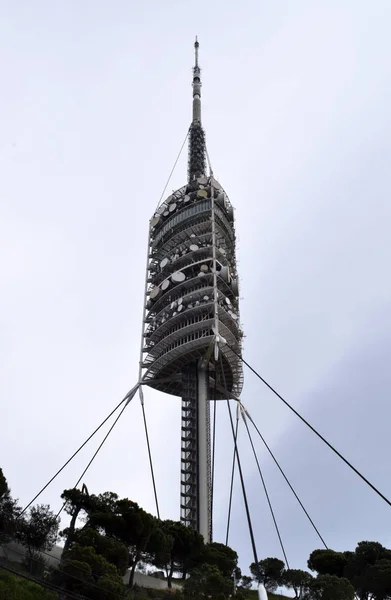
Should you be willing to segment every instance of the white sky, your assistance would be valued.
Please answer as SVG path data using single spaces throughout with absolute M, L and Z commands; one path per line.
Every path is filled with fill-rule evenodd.
M 391 497 L 389 419 L 391 331 L 390 241 L 391 75 L 389 24 L 391 5 L 387 0 L 272 1 L 150 2 L 87 0 L 50 1 L 4 0 L 0 2 L 1 95 L 0 100 L 0 383 L 1 411 L 0 461 L 15 496 L 25 505 L 137 381 L 147 226 L 190 123 L 194 34 L 199 36 L 203 86 L 203 118 L 213 169 L 235 205 L 246 359 L 383 491 Z M 332 455 L 247 371 L 243 399 L 331 548 L 350 549 L 361 539 L 373 539 L 389 545 L 389 508 Z M 133 401 L 84 480 L 91 492 L 114 491 L 155 512 L 139 403 Z M 162 517 L 179 518 L 180 401 L 146 390 L 145 395 Z M 302 567 L 318 542 L 270 459 L 257 443 L 291 566 Z M 242 454 L 260 557 L 281 555 L 261 487 L 243 432 Z M 224 405 L 219 406 L 215 539 L 224 541 L 232 445 Z M 73 485 L 103 436 L 92 442 L 40 498 L 58 510 L 61 490 Z M 240 552 L 243 571 L 252 560 L 242 501 L 237 486 L 230 544 Z M 186 182 L 186 155 L 182 157 L 167 193 Z

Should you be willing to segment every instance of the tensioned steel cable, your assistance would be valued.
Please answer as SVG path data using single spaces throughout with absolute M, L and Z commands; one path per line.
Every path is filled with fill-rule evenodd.
M 190 128 L 189 128 L 186 134 L 185 138 L 183 142 L 180 150 L 175 161 L 169 176 L 163 190 L 158 203 L 156 210 L 158 209 L 161 203 L 167 187 L 169 183 L 173 173 L 175 169 L 182 152 L 186 142 L 189 135 Z
M 241 484 L 244 503 L 245 505 L 246 514 L 249 530 L 254 559 L 256 565 L 259 572 L 259 564 L 255 541 L 251 518 L 243 475 L 240 459 L 235 432 L 233 421 L 231 408 L 229 400 L 226 400 L 230 421 L 231 429 L 233 437 L 236 457 Z M 224 389 L 228 392 L 226 384 L 226 380 L 222 358 L 222 354 L 220 349 L 220 362 L 224 385 Z M 259 577 L 260 579 L 260 572 Z
M 211 479 L 211 506 L 212 524 L 213 522 L 213 511 L 214 489 L 215 464 L 216 430 L 216 420 L 217 402 L 216 398 L 217 384 L 217 375 L 215 371 L 214 395 L 213 410 L 212 435 L 212 456 Z
M 154 470 L 150 445 L 146 416 L 144 402 L 143 398 L 140 403 L 141 403 L 145 432 L 148 452 L 150 468 L 153 486 L 155 501 L 158 519 L 160 520 L 160 515 L 158 499 Z
M 31 505 L 54 480 L 83 448 L 102 427 L 118 409 L 128 398 L 130 394 L 130 391 L 121 401 L 102 422 L 77 450 L 64 464 L 36 495 L 24 508 L 18 516 L 19 519 Z
M 229 501 L 227 521 L 226 538 L 226 545 L 228 545 L 229 532 L 230 528 L 231 511 L 232 505 L 233 487 L 234 483 L 235 465 L 236 460 L 235 445 L 234 443 L 231 474 L 230 489 Z M 237 418 L 235 429 L 235 440 L 237 441 L 239 421 Z
M 92 457 L 79 478 L 74 487 L 74 488 L 78 488 L 77 487 L 88 470 L 97 455 L 107 439 L 117 423 L 119 419 L 127 407 L 126 403 L 120 412 L 113 423 L 105 436 Z M 58 518 L 67 503 L 65 501 L 56 516 Z
M 314 433 L 352 470 L 378 495 L 391 507 L 391 501 L 383 494 L 359 471 L 330 443 L 299 413 L 252 367 L 250 365 L 227 341 L 226 344 L 237 357 L 261 380 L 284 404 Z
M 273 520 L 276 531 L 280 544 L 283 555 L 288 569 L 290 568 L 284 545 L 282 539 L 275 515 L 265 481 L 263 475 L 259 462 L 257 454 L 254 446 L 252 438 L 246 419 L 243 418 L 248 435 L 253 452 L 254 457 L 257 465 L 259 474 L 261 479 L 264 490 Z
M 322 543 L 327 550 L 328 547 L 322 536 L 313 521 L 300 499 L 298 495 L 288 479 L 285 473 L 261 433 L 259 429 L 250 415 L 246 411 L 246 416 L 252 424 L 271 456 L 281 473 L 285 480 L 298 502 Z
M 248 524 L 253 553 L 254 557 L 254 561 L 257 566 L 259 565 L 255 542 L 254 534 L 252 524 L 247 497 L 247 495 L 244 480 L 241 465 L 239 454 L 237 446 L 237 442 L 235 438 L 235 432 L 234 428 L 231 408 L 229 400 L 227 398 L 227 404 L 231 427 L 232 432 L 234 441 L 236 458 L 238 465 L 239 476 L 240 476 L 242 490 Z

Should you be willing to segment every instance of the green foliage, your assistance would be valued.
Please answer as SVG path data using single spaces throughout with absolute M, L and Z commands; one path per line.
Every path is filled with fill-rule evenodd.
M 301 600 L 307 598 L 310 590 L 313 579 L 312 575 L 305 571 L 297 569 L 288 569 L 284 571 L 282 583 L 286 587 L 293 590 L 295 594 L 295 598 Z
M 334 575 L 329 575 L 320 575 L 315 579 L 313 581 L 311 585 L 311 591 L 309 597 L 312 600 L 354 600 L 355 594 L 354 588 L 348 580 Z
M 0 600 L 58 600 L 58 594 L 45 589 L 38 585 L 23 578 L 14 575 L 0 569 Z
M 250 570 L 255 580 L 259 583 L 263 583 L 267 591 L 274 592 L 283 582 L 284 562 L 276 558 L 265 558 L 267 559 L 260 560 L 258 564 L 254 563 L 250 564 Z
M 363 541 L 359 543 L 354 552 L 336 552 L 332 550 L 317 550 L 312 553 L 308 562 L 308 567 L 322 575 L 326 575 L 344 578 L 350 582 L 360 600 L 385 600 L 391 596 L 391 551 L 376 542 Z
M 171 544 L 168 565 L 169 570 L 168 577 L 168 587 L 171 588 L 172 584 L 172 578 L 174 571 L 178 571 L 185 572 L 194 565 L 201 553 L 204 547 L 203 539 L 201 535 L 195 531 L 185 526 L 181 523 L 168 520 L 162 522 L 162 527 L 164 532 L 167 537 L 171 538 Z M 156 567 L 164 567 L 167 565 L 155 563 Z
M 75 542 L 80 546 L 88 546 L 93 548 L 97 554 L 105 558 L 108 562 L 113 564 L 116 568 L 119 574 L 124 575 L 128 567 L 128 549 L 123 543 L 107 536 L 102 535 L 95 530 L 88 528 L 84 528 L 75 534 Z
M 169 562 L 173 543 L 173 539 L 170 535 L 166 533 L 162 524 L 158 519 L 154 519 L 154 528 L 142 558 L 146 562 L 150 564 L 166 566 Z
M 135 569 L 143 554 L 147 552 L 149 542 L 152 534 L 156 526 L 154 517 L 138 506 L 138 504 L 127 499 L 119 499 L 113 494 L 107 493 L 98 497 L 98 503 L 88 515 L 88 523 L 91 527 L 103 530 L 107 536 L 114 538 L 125 544 L 129 551 L 129 564 L 131 567 L 130 585 L 133 585 L 133 578 Z
M 116 566 L 97 553 L 93 547 L 74 544 L 66 554 L 59 570 L 54 573 L 53 580 L 56 585 L 60 585 L 64 590 L 80 594 L 91 600 L 112 600 L 114 593 L 125 597 L 125 588 L 121 578 L 118 573 Z
M 211 597 L 215 600 L 224 600 L 230 596 L 233 592 L 233 584 L 232 580 L 221 572 L 217 566 L 208 564 L 204 564 L 199 568 L 192 570 L 190 577 L 185 581 L 183 593 L 184 598 L 192 598 L 196 599 L 204 597 Z
M 19 520 L 16 532 L 16 537 L 21 544 L 28 550 L 30 556 L 37 552 L 51 550 L 56 542 L 58 535 L 59 522 L 58 520 L 48 505 L 38 505 L 30 508 L 28 517 Z
M 240 583 L 240 586 L 244 588 L 245 589 L 250 589 L 252 585 L 253 580 L 251 577 L 247 576 L 242 576 Z
M 15 531 L 15 517 L 19 510 L 16 501 L 12 499 L 9 487 L 6 479 L 1 468 L 0 469 L 0 543 L 6 543 L 11 538 Z
M 199 560 L 200 563 L 212 565 L 216 566 L 225 577 L 232 577 L 237 568 L 238 560 L 238 556 L 236 552 L 229 547 L 217 542 L 213 542 L 205 545 L 202 549 Z
M 377 600 L 383 600 L 390 595 L 391 581 L 390 562 L 391 564 L 391 551 L 376 542 L 363 541 L 359 543 L 354 552 L 346 553 L 348 560 L 344 575 L 352 584 L 357 593 L 362 600 L 366 600 L 373 597 Z
M 343 577 L 346 566 L 348 561 L 347 557 L 344 553 L 338 552 L 328 549 L 319 549 L 312 552 L 308 561 L 308 568 L 313 571 L 315 571 L 320 575 L 334 575 L 338 577 Z
M 391 597 L 391 561 L 387 559 L 379 559 L 374 565 L 367 567 L 365 574 L 366 574 L 366 579 L 367 587 L 371 592 L 373 596 L 377 600 L 385 600 Z

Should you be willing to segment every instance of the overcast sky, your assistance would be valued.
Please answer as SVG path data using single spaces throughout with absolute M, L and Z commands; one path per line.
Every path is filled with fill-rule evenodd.
M 191 119 L 191 73 L 194 35 L 199 35 L 203 86 L 203 118 L 212 165 L 236 209 L 245 358 L 390 498 L 391 324 L 390 311 L 391 72 L 389 27 L 391 12 L 390 0 L 199 1 L 0 0 L 1 95 L 0 100 L 0 384 L 1 406 L 0 463 L 15 496 L 25 505 L 137 381 L 148 221 L 157 204 Z M 252 374 L 246 371 L 243 399 L 330 547 L 350 550 L 362 539 L 378 540 L 391 548 L 391 509 L 314 437 Z M 133 400 L 84 480 L 91 492 L 114 491 L 155 512 L 139 400 Z M 145 389 L 145 395 L 162 517 L 179 519 L 180 400 Z M 256 442 L 291 567 L 305 567 L 309 553 L 320 544 L 269 456 Z M 239 435 L 259 557 L 282 556 L 244 430 Z M 218 456 L 214 522 L 215 540 L 224 542 L 232 446 L 225 405 L 218 406 Z M 104 434 L 92 441 L 40 498 L 59 510 L 61 490 L 73 486 Z M 240 490 L 236 483 L 231 544 L 239 552 L 244 572 L 252 557 Z M 166 194 L 186 182 L 186 156 L 184 152 Z

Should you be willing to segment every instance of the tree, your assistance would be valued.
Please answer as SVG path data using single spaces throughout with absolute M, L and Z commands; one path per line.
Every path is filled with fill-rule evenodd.
M 173 575 L 176 570 L 182 572 L 188 571 L 190 567 L 197 563 L 197 559 L 203 551 L 204 544 L 202 536 L 194 530 L 185 526 L 181 523 L 168 520 L 162 522 L 162 527 L 167 537 L 171 538 L 170 548 L 168 562 L 155 562 L 155 566 L 162 568 L 167 566 L 168 570 L 168 587 L 171 588 Z
M 242 576 L 240 583 L 241 584 L 239 585 L 245 589 L 250 589 L 252 584 L 253 580 L 251 577 L 247 576 Z
M 345 575 L 352 584 L 360 600 L 367 600 L 370 598 L 376 598 L 376 600 L 382 600 L 387 597 L 387 592 L 391 587 L 391 551 L 377 542 L 373 542 L 363 541 L 358 544 L 354 552 L 346 553 L 348 560 L 345 570 Z
M 113 600 L 115 596 L 125 597 L 125 587 L 116 567 L 102 556 L 98 554 L 94 548 L 89 546 L 83 546 L 76 543 L 66 553 L 60 566 L 59 570 L 54 572 L 53 577 L 53 582 L 63 588 L 64 592 L 73 592 L 91 600 Z
M 19 520 L 16 532 L 16 536 L 18 540 L 27 550 L 29 567 L 32 568 L 36 555 L 41 551 L 47 551 L 52 549 L 58 538 L 58 533 L 59 523 L 58 519 L 50 509 L 49 505 L 38 505 L 30 508 L 28 516 Z
M 217 542 L 213 542 L 205 545 L 198 560 L 202 564 L 207 564 L 216 566 L 220 570 L 224 577 L 232 577 L 238 565 L 238 557 L 237 552 L 225 545 Z M 235 575 L 239 575 L 238 580 L 240 577 L 239 572 Z
M 354 600 L 355 594 L 354 588 L 347 579 L 332 575 L 327 574 L 325 575 L 320 575 L 312 581 L 309 598 L 312 600 Z
M 58 600 L 58 594 L 48 590 L 39 585 L 20 577 L 14 575 L 1 569 L 0 572 L 0 600 Z
M 10 490 L 6 479 L 1 468 L 0 469 L 0 544 L 8 542 L 15 532 L 15 522 L 16 516 L 19 511 L 16 501 L 12 499 Z
M 78 546 L 89 547 L 94 549 L 96 553 L 101 556 L 115 567 L 119 575 L 123 575 L 126 573 L 128 566 L 128 549 L 123 543 L 113 538 L 103 535 L 96 531 L 90 528 L 84 528 L 75 533 L 75 541 Z
M 142 557 L 142 561 L 150 564 L 162 566 L 166 568 L 170 560 L 171 551 L 173 543 L 173 538 L 165 532 L 162 522 L 158 519 L 154 518 L 154 528 Z
M 82 510 L 86 511 L 90 510 L 93 503 L 93 498 L 95 497 L 90 498 L 88 491 L 84 484 L 81 491 L 76 488 L 65 490 L 61 496 L 64 501 L 64 509 L 71 517 L 70 525 L 59 534 L 65 538 L 64 553 L 68 550 L 75 536 L 76 524 L 77 519 Z
M 114 537 L 124 543 L 129 548 L 129 565 L 131 569 L 129 581 L 129 587 L 133 585 L 134 574 L 137 565 L 142 558 L 143 553 L 147 552 L 149 542 L 156 525 L 154 518 L 148 513 L 138 506 L 138 504 L 127 499 L 121 499 L 117 500 L 107 494 L 106 497 L 100 497 L 102 504 L 97 511 L 89 515 L 89 524 L 94 527 L 99 527 L 103 529 L 108 536 Z
M 308 561 L 308 568 L 313 571 L 315 571 L 320 575 L 334 575 L 338 577 L 343 577 L 346 566 L 348 562 L 348 559 L 345 553 L 338 552 L 328 549 L 319 549 L 312 552 Z
M 305 571 L 297 569 L 287 569 L 283 574 L 283 585 L 290 589 L 294 591 L 296 599 L 301 600 L 307 598 L 310 590 L 313 579 L 312 575 Z
M 377 600 L 385 600 L 391 598 L 391 561 L 387 559 L 379 559 L 374 565 L 370 566 L 366 569 L 366 584 L 372 595 Z
M 250 564 L 250 570 L 255 580 L 259 583 L 263 583 L 267 591 L 272 592 L 276 590 L 283 582 L 284 562 L 276 558 L 265 558 L 267 559 L 260 560 L 258 564 L 254 563 Z
M 226 600 L 233 592 L 233 583 L 231 579 L 223 574 L 217 566 L 208 564 L 204 564 L 192 571 L 189 577 L 184 584 L 184 598 L 191 598 L 210 597 L 216 600 Z

